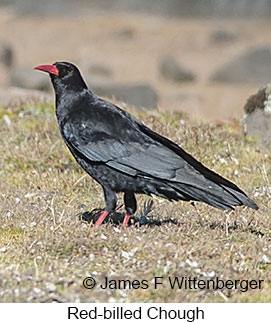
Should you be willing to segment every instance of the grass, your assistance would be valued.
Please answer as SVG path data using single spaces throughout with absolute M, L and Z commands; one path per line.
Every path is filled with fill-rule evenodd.
M 175 141 L 207 166 L 239 185 L 259 204 L 260 210 L 256 212 L 247 208 L 237 208 L 235 212 L 226 213 L 197 202 L 197 210 L 187 202 L 172 203 L 156 198 L 153 215 L 161 218 L 172 217 L 178 221 L 178 225 L 168 224 L 158 227 L 131 227 L 124 229 L 105 224 L 96 230 L 91 226 L 79 220 L 78 213 L 104 205 L 101 187 L 86 175 L 67 150 L 60 136 L 52 104 L 33 99 L 26 102 L 19 102 L 0 108 L 0 147 L 1 151 L 0 170 L 0 301 L 5 302 L 93 302 L 124 301 L 145 302 L 271 302 L 271 266 L 263 261 L 264 256 L 271 260 L 270 185 L 271 161 L 270 149 L 258 147 L 255 140 L 243 138 L 241 126 L 237 124 L 220 126 L 189 119 L 181 114 L 137 114 L 148 126 Z M 189 277 L 203 279 L 214 276 L 223 279 L 264 279 L 263 290 L 249 290 L 243 293 L 238 290 L 172 290 L 168 284 L 154 290 L 153 283 L 154 276 L 163 276 L 165 281 L 170 277 Z M 112 279 L 147 280 L 150 288 L 126 289 L 102 289 L 98 286 L 90 291 L 82 286 L 83 278 L 93 276 L 99 285 L 106 276 Z M 137 198 L 141 206 L 147 198 L 142 196 Z

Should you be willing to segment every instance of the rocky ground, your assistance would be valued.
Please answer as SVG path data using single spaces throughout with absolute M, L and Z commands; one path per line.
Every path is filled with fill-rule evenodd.
M 207 166 L 239 185 L 255 200 L 260 207 L 258 211 L 240 207 L 234 212 L 223 212 L 198 202 L 195 209 L 189 202 L 172 203 L 155 197 L 153 210 L 149 215 L 157 219 L 173 218 L 176 222 L 170 222 L 157 226 L 132 226 L 127 228 L 106 224 L 95 230 L 92 225 L 80 219 L 79 214 L 104 205 L 101 187 L 87 176 L 76 164 L 61 139 L 54 113 L 54 106 L 45 101 L 24 101 L 19 103 L 5 106 L 0 115 L 0 254 L 0 301 L 5 302 L 215 302 L 270 302 L 271 288 L 270 205 L 270 149 L 258 148 L 255 142 L 243 138 L 241 125 L 228 125 L 220 126 L 191 121 L 178 114 L 165 114 L 150 112 L 137 114 L 148 126 L 176 142 Z M 264 280 L 263 289 L 250 289 L 245 292 L 239 289 L 197 290 L 171 289 L 169 283 L 154 290 L 153 281 L 155 276 L 164 277 L 165 281 L 170 277 L 190 277 L 203 280 L 219 279 L 224 280 Z M 99 288 L 106 277 L 115 280 L 147 281 L 150 288 Z M 97 286 L 93 289 L 83 288 L 83 281 L 87 276 L 97 280 Z M 148 199 L 138 195 L 139 210 Z
M 270 302 L 271 279 L 270 220 L 270 149 L 258 145 L 253 138 L 245 137 L 239 119 L 243 116 L 246 99 L 269 81 L 271 61 L 271 22 L 262 20 L 185 19 L 125 12 L 95 10 L 73 14 L 61 11 L 63 0 L 55 1 L 57 9 L 48 16 L 29 10 L 34 1 L 28 0 L 28 7 L 1 7 L 0 12 L 0 227 L 0 302 L 123 302 L 127 301 L 146 302 Z M 161 226 L 120 228 L 111 224 L 103 225 L 97 230 L 79 218 L 78 214 L 103 205 L 102 189 L 77 166 L 65 147 L 60 136 L 54 113 L 53 96 L 48 75 L 32 70 L 34 66 L 62 60 L 72 61 L 79 66 L 91 88 L 101 95 L 108 97 L 125 108 L 135 106 L 149 111 L 133 110 L 148 126 L 175 141 L 207 166 L 241 186 L 259 205 L 259 211 L 239 207 L 235 212 L 225 213 L 200 203 L 195 208 L 188 203 L 172 203 L 156 198 L 151 215 L 159 219 L 174 218 L 177 223 L 165 223 Z M 83 279 L 92 275 L 100 284 L 106 275 L 113 279 L 147 280 L 152 283 L 154 276 L 173 277 L 178 276 L 195 277 L 199 279 L 264 279 L 264 289 L 258 290 L 184 291 L 167 287 L 159 289 L 104 290 L 97 288 L 90 290 L 83 287 Z M 246 112 L 270 113 L 270 89 L 268 85 L 246 105 Z M 146 202 L 146 197 L 138 197 L 140 207 Z M 253 119 L 246 118 L 254 126 Z
M 248 96 L 269 81 L 271 60 L 270 22 L 262 20 L 230 20 L 182 19 L 140 14 L 95 11 L 73 16 L 57 15 L 43 16 L 23 15 L 19 12 L 8 10 L 3 7 L 0 11 L 0 28 L 5 31 L 0 35 L 0 104 L 9 100 L 10 96 L 26 93 L 13 87 L 28 89 L 51 90 L 47 76 L 33 70 L 34 65 L 63 60 L 72 61 L 79 66 L 92 89 L 101 95 L 118 99 L 127 103 L 146 108 L 158 107 L 161 111 L 170 110 L 182 111 L 194 116 L 215 121 L 227 121 L 242 117 L 244 105 Z

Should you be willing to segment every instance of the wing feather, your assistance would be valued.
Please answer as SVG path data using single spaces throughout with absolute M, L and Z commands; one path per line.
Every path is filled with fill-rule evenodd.
M 154 140 L 136 128 L 134 123 L 127 125 L 126 133 L 123 128 L 117 134 L 110 131 L 110 128 L 105 128 L 104 124 L 94 123 L 88 117 L 87 119 L 77 115 L 76 120 L 72 119 L 67 120 L 63 128 L 63 134 L 68 143 L 81 154 L 90 161 L 95 162 L 102 162 L 117 170 L 133 176 L 141 176 L 182 183 L 199 187 L 206 186 L 206 180 L 202 174 L 191 166 L 190 164 L 169 148 L 161 143 Z M 72 126 L 76 123 L 76 127 Z M 123 133 L 127 136 L 122 135 Z
M 151 130 L 140 121 L 124 111 L 106 101 L 100 102 L 98 98 L 96 103 L 92 103 L 90 109 L 86 109 L 84 104 L 66 116 L 61 125 L 62 134 L 68 146 L 78 153 L 88 162 L 103 163 L 116 170 L 132 176 L 139 176 L 152 179 L 165 180 L 167 192 L 163 195 L 168 196 L 170 190 L 179 192 L 179 196 L 172 193 L 170 198 L 177 198 L 200 200 L 223 209 L 231 209 L 233 205 L 248 205 L 256 209 L 257 205 L 237 186 L 204 166 L 175 143 Z M 164 188 L 160 187 L 160 194 Z

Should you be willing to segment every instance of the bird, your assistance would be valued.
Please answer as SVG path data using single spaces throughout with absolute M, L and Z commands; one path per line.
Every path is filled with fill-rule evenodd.
M 134 215 L 137 209 L 137 203 L 135 194 L 155 195 L 171 201 L 195 201 L 202 202 L 222 210 L 234 210 L 236 206 L 247 206 L 253 209 L 258 210 L 257 204 L 251 199 L 238 186 L 206 167 L 174 142 L 152 130 L 140 120 L 114 104 L 98 96 L 89 89 L 77 67 L 69 62 L 56 62 L 50 65 L 38 65 L 34 69 L 46 72 L 50 75 L 55 94 L 56 115 L 60 131 L 65 143 L 79 165 L 95 180 L 102 186 L 105 203 L 105 208 L 93 226 L 98 228 L 108 215 L 116 209 L 117 203 L 117 193 L 124 193 L 125 216 L 123 222 L 123 227 L 127 226 L 130 217 Z

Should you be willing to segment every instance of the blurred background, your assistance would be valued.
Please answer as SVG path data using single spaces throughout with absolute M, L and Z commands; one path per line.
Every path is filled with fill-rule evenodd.
M 90 87 L 99 95 L 125 102 L 138 108 L 181 111 L 193 116 L 219 122 L 225 122 L 241 118 L 243 114 L 243 108 L 248 97 L 271 80 L 271 0 L 95 0 L 0 0 L 0 105 L 5 104 L 15 96 L 32 95 L 33 91 L 41 91 L 53 97 L 48 76 L 33 70 L 35 65 L 52 63 L 56 61 L 71 61 L 79 67 Z

